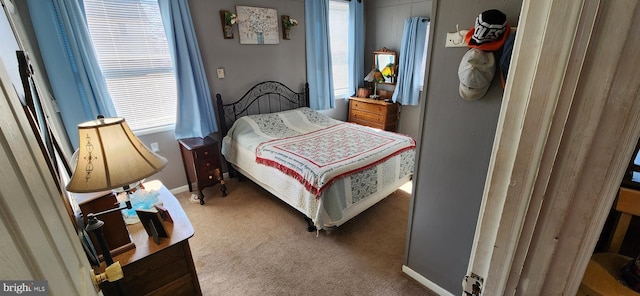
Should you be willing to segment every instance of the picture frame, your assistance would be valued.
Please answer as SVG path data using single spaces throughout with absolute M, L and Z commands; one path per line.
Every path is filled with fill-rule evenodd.
M 279 44 L 279 29 L 277 13 L 277 9 L 245 6 L 236 6 L 237 19 L 239 34 L 240 44 Z
M 159 215 L 162 219 L 164 221 L 166 221 L 170 223 L 173 223 L 173 220 L 169 212 L 165 207 L 161 205 L 155 204 L 154 206 L 156 210 L 157 210 Z
M 137 208 L 136 212 L 144 228 L 147 233 L 153 240 L 156 244 L 160 244 L 160 237 L 168 238 L 169 236 L 163 225 L 161 220 L 160 220 L 158 212 L 145 210 L 138 210 Z

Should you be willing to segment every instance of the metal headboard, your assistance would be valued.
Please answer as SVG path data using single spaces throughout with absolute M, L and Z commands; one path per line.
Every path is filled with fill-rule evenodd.
M 223 103 L 221 94 L 216 94 L 216 100 L 218 116 L 220 123 L 221 138 L 225 136 L 232 125 L 239 117 L 255 114 L 271 113 L 309 106 L 309 86 L 306 82 L 304 92 L 297 93 L 282 83 L 275 81 L 266 81 L 257 84 L 250 88 L 241 98 L 234 102 L 225 104 Z

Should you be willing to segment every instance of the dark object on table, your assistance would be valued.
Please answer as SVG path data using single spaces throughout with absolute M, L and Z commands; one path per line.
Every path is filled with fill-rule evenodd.
M 164 206 L 158 205 L 157 204 L 153 206 L 158 210 L 158 214 L 159 214 L 163 221 L 167 221 L 168 222 L 173 223 L 173 220 L 170 215 L 168 211 Z
M 165 229 L 161 221 L 157 212 L 153 212 L 145 210 L 138 210 L 137 208 L 136 213 L 138 216 L 148 235 L 151 236 L 156 244 L 160 244 L 159 237 L 168 237 L 168 234 Z
M 130 240 L 130 237 L 125 222 L 121 213 L 116 211 L 99 216 L 101 220 L 109 226 L 103 229 L 104 237 L 108 242 L 111 253 L 114 256 L 136 247 Z M 76 193 L 74 195 L 81 211 L 82 221 L 82 225 L 88 225 L 88 215 L 91 213 L 96 213 L 112 207 L 117 203 L 116 197 L 111 190 L 93 193 Z M 90 237 L 94 247 L 98 244 L 94 237 Z M 102 257 L 102 251 L 96 247 L 97 254 Z

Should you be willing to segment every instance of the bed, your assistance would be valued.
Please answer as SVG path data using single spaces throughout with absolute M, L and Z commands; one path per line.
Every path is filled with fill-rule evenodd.
M 222 151 L 231 177 L 242 176 L 247 177 L 304 215 L 309 231 L 338 227 L 392 193 L 412 178 L 415 155 L 415 140 L 406 136 L 333 119 L 308 108 L 308 83 L 302 92 L 295 92 L 280 82 L 266 81 L 253 86 L 239 99 L 230 103 L 224 103 L 221 94 L 216 95 L 217 106 L 222 136 Z

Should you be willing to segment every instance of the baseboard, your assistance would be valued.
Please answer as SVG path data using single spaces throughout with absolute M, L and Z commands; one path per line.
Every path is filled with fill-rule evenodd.
M 185 185 L 171 189 L 170 188 L 170 192 L 174 195 L 184 192 L 188 191 L 189 186 L 186 183 Z M 224 180 L 229 178 L 229 174 L 227 172 L 223 173 L 223 175 Z
M 188 185 L 185 184 L 185 185 L 171 189 L 170 188 L 170 192 L 174 195 L 184 192 L 188 191 L 189 190 Z
M 453 294 L 434 283 L 426 278 L 405 265 L 402 266 L 402 271 L 410 277 L 417 281 L 437 294 L 443 296 L 454 296 L 454 294 Z

